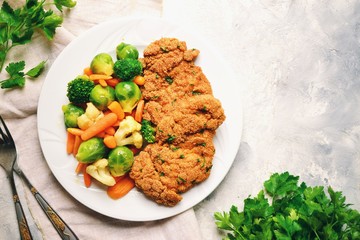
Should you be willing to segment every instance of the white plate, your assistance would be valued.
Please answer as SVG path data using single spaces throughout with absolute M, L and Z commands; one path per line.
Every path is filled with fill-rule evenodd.
M 56 59 L 48 73 L 41 92 L 38 109 L 38 132 L 43 153 L 53 174 L 65 189 L 78 201 L 97 212 L 118 219 L 134 221 L 144 221 L 161 219 L 176 215 L 194 206 L 210 194 L 221 182 L 229 170 L 234 160 L 239 147 L 242 130 L 242 119 L 241 100 L 239 94 L 239 78 L 235 76 L 224 60 L 214 50 L 217 46 L 210 46 L 196 34 L 161 19 L 143 18 L 126 18 L 113 20 L 95 26 L 70 43 Z M 68 103 L 66 95 L 67 83 L 81 73 L 84 68 L 89 65 L 92 58 L 99 52 L 107 52 L 114 55 L 116 45 L 123 41 L 133 44 L 139 49 L 141 57 L 144 48 L 153 41 L 162 37 L 174 37 L 187 42 L 188 48 L 196 48 L 200 50 L 200 54 L 196 61 L 197 65 L 201 66 L 212 85 L 215 97 L 221 100 L 227 118 L 217 131 L 215 139 L 216 152 L 210 177 L 205 181 L 182 195 L 184 199 L 174 207 L 164 207 L 148 199 L 139 191 L 135 189 L 119 200 L 113 200 L 107 196 L 105 189 L 98 185 L 93 185 L 89 188 L 84 187 L 82 177 L 75 174 L 76 161 L 73 157 L 66 154 L 66 134 L 61 106 Z

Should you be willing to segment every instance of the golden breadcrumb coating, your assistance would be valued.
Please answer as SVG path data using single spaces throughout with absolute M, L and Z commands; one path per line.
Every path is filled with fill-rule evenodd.
M 186 43 L 175 38 L 161 38 L 148 46 L 144 51 L 144 57 L 141 61 L 144 67 L 145 85 L 141 88 L 145 103 L 143 118 L 151 121 L 156 127 L 156 143 L 147 145 L 135 158 L 130 174 L 135 181 L 137 187 L 148 197 L 160 204 L 172 207 L 182 200 L 181 193 L 185 192 L 197 184 L 206 180 L 210 174 L 215 150 L 213 139 L 216 129 L 225 121 L 225 115 L 220 101 L 213 96 L 210 83 L 199 66 L 196 66 L 194 62 L 199 53 L 197 49 L 187 49 Z

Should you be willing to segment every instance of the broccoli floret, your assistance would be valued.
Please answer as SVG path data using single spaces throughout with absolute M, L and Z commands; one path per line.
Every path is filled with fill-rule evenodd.
M 142 66 L 141 62 L 135 59 L 126 58 L 126 59 L 117 60 L 114 65 L 114 74 L 118 77 L 124 81 L 130 81 L 136 76 L 141 75 L 142 71 Z
M 86 76 L 78 76 L 78 77 L 68 83 L 67 88 L 67 96 L 70 102 L 77 104 L 89 102 L 89 97 L 91 90 L 94 88 L 95 84 Z
M 143 119 L 141 123 L 141 134 L 142 134 L 144 139 L 149 143 L 154 143 L 155 141 L 155 137 L 156 131 L 151 122 L 147 120 Z

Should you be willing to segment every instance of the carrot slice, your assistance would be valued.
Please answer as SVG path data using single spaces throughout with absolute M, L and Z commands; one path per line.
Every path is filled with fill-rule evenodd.
M 107 79 L 106 81 L 109 86 L 114 87 L 120 82 L 120 80 L 115 78 L 111 78 L 113 79 Z
M 95 137 L 102 138 L 104 138 L 106 135 L 105 131 L 103 131 L 95 135 Z
M 91 181 L 92 183 L 91 179 L 91 175 L 90 175 L 86 172 L 86 168 L 83 172 L 83 175 L 84 183 L 87 188 L 91 186 Z
M 92 75 L 93 73 L 90 67 L 86 67 L 83 71 L 84 74 L 88 76 Z
M 114 127 L 112 126 L 110 127 L 106 129 L 105 128 L 105 133 L 109 135 L 113 135 L 112 136 L 114 135 L 116 131 Z
M 134 118 L 137 122 L 141 122 L 144 108 L 145 101 L 144 100 L 140 100 L 137 105 Z
M 118 101 L 114 101 L 112 102 L 108 105 L 108 109 L 109 109 L 118 116 L 119 121 L 120 120 L 124 119 L 125 115 L 125 114 L 119 102 Z
M 83 132 L 84 131 L 78 128 L 67 128 L 68 133 L 69 133 L 73 134 L 71 135 L 80 136 Z
M 105 80 L 112 79 L 112 77 L 108 75 L 102 74 L 93 74 L 89 75 L 90 80 L 99 80 L 101 79 Z
M 67 144 L 66 142 L 67 153 L 69 154 L 73 153 L 74 146 L 75 140 L 75 136 L 69 132 L 67 132 Z
M 118 182 L 127 176 L 125 175 L 121 175 L 123 176 L 118 176 L 114 177 L 113 175 L 113 177 L 115 180 L 115 182 Z
M 82 141 L 82 140 L 80 136 L 76 136 L 75 134 L 75 138 L 73 152 L 74 157 L 77 153 L 80 145 Z
M 113 199 L 118 199 L 126 195 L 129 191 L 135 187 L 135 184 L 133 179 L 131 179 L 127 174 L 126 176 L 118 181 L 115 185 L 108 187 L 107 192 L 108 196 L 112 198 Z
M 140 76 L 136 76 L 133 81 L 135 83 L 140 86 L 144 85 L 145 83 L 145 77 L 138 75 Z
M 104 87 L 108 86 L 107 82 L 103 79 L 99 79 L 99 84 L 103 87 Z
M 87 165 L 84 163 L 78 162 L 77 166 L 75 170 L 75 171 L 77 174 L 82 173 L 85 169 Z
M 115 124 L 118 119 L 118 116 L 114 113 L 111 112 L 100 119 L 92 125 L 87 129 L 84 132 L 81 136 L 81 138 L 84 142 L 85 141 L 93 137 L 102 132 L 106 129 L 114 124 Z
M 103 141 L 105 145 L 106 146 L 111 149 L 115 148 L 117 145 L 117 144 L 116 140 L 114 136 L 109 135 L 105 137 L 104 136 L 104 141 Z

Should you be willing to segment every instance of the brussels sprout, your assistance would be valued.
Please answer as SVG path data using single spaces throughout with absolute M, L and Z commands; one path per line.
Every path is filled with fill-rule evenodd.
M 108 165 L 110 169 L 111 174 L 114 176 L 121 176 L 128 172 L 131 168 L 132 165 L 134 161 L 134 156 L 132 151 L 128 148 L 124 146 L 119 146 L 115 148 L 109 153 L 108 160 Z
M 90 95 L 89 100 L 100 110 L 104 110 L 111 102 L 115 100 L 115 90 L 111 87 L 109 86 L 103 87 L 100 85 L 96 85 L 92 90 L 90 93 Z
M 126 59 L 124 58 L 138 59 L 139 53 L 137 49 L 137 48 L 132 45 L 121 42 L 116 48 L 116 53 L 117 59 Z
M 135 107 L 138 102 L 141 98 L 141 91 L 137 84 L 133 82 L 128 82 L 124 81 L 117 84 L 115 88 L 115 94 L 116 98 L 119 102 L 122 107 L 124 112 L 131 112 Z
M 64 105 L 62 106 L 62 110 L 64 114 L 64 118 L 65 126 L 68 128 L 78 127 L 77 120 L 77 118 L 83 114 L 84 114 L 85 111 L 81 108 L 77 106 L 70 103 L 66 105 Z
M 80 162 L 85 163 L 92 163 L 99 159 L 106 157 L 108 150 L 103 142 L 104 141 L 100 138 L 92 138 L 88 140 L 81 143 L 79 147 L 78 152 L 76 155 L 76 159 Z
M 112 58 L 109 54 L 105 53 L 100 53 L 95 56 L 91 62 L 90 67 L 93 73 L 98 74 L 112 75 L 113 73 L 113 69 L 114 63 Z

